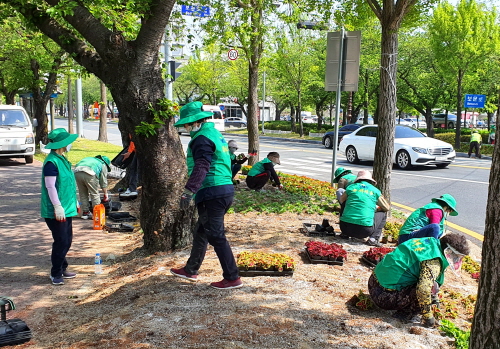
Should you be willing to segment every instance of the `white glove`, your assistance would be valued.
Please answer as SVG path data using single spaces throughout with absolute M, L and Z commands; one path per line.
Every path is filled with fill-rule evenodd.
M 281 184 L 278 186 L 279 190 L 282 190 L 283 189 L 283 185 Z
M 66 221 L 65 212 L 62 206 L 60 205 L 54 205 L 54 209 L 55 215 L 56 220 L 62 222 Z

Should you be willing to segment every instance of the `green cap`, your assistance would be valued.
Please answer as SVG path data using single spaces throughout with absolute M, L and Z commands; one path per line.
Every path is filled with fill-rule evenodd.
M 58 149 L 63 148 L 67 146 L 73 142 L 78 138 L 78 134 L 71 134 L 67 132 L 65 128 L 58 128 L 51 131 L 48 135 L 49 143 L 44 147 L 47 149 Z
M 94 157 L 102 161 L 107 166 L 108 172 L 111 171 L 110 163 L 110 159 L 106 156 L 105 156 L 98 155 Z
M 338 183 L 338 182 L 341 178 L 343 176 L 347 174 L 352 173 L 352 172 L 353 171 L 349 170 L 344 169 L 346 168 L 340 167 L 336 169 L 334 175 L 335 177 L 333 181 L 334 183 Z
M 207 118 L 211 117 L 214 113 L 207 111 L 203 111 L 203 106 L 202 102 L 196 101 L 195 102 L 191 102 L 183 106 L 180 110 L 180 118 L 174 125 L 176 127 L 191 123 Z
M 433 198 L 432 201 L 433 202 L 440 204 L 441 206 L 444 204 L 451 208 L 452 210 L 453 211 L 449 214 L 452 216 L 457 216 L 458 214 L 457 210 L 456 209 L 456 201 L 454 197 L 452 195 L 448 194 L 444 194 L 438 198 Z

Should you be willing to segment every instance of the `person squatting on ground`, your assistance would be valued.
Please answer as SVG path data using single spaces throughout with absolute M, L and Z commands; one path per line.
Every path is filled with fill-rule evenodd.
M 231 165 L 228 146 L 224 138 L 211 122 L 205 122 L 205 118 L 210 118 L 213 113 L 202 111 L 202 102 L 191 102 L 182 107 L 180 111 L 180 118 L 174 126 L 183 126 L 191 134 L 191 140 L 188 145 L 187 158 L 188 173 L 189 177 L 180 201 L 181 209 L 187 209 L 194 197 L 199 217 L 197 226 L 193 232 L 193 243 L 189 259 L 184 267 L 179 269 L 173 268 L 169 270 L 173 275 L 193 281 L 197 281 L 198 272 L 204 259 L 208 243 L 213 246 L 222 267 L 224 280 L 217 282 L 211 283 L 211 287 L 219 289 L 228 289 L 239 288 L 243 286 L 231 247 L 225 235 L 224 224 L 224 216 L 232 203 L 234 195 L 234 186 L 232 182 Z
M 341 233 L 340 237 L 346 239 L 352 237 L 361 239 L 368 237 L 366 244 L 373 246 L 381 246 L 379 240 L 386 221 L 386 213 L 390 208 L 390 206 L 382 195 L 379 189 L 375 187 L 376 183 L 369 171 L 365 170 L 360 170 L 354 182 L 346 188 L 339 201 L 341 204 L 345 202 L 345 208 L 339 222 Z
M 335 170 L 333 183 L 337 183 L 337 187 L 336 196 L 338 201 L 340 202 L 340 198 L 345 191 L 345 188 L 356 180 L 356 175 L 352 174 L 352 170 L 347 170 L 342 167 L 340 167 Z M 340 209 L 339 216 L 341 216 L 345 207 L 345 202 L 343 202 Z
M 129 180 L 129 184 L 127 190 L 120 195 L 123 197 L 138 196 L 137 189 L 139 178 L 139 163 L 135 146 L 135 144 L 132 140 L 132 137 L 129 133 L 129 141 L 130 139 L 129 145 L 127 151 L 123 156 L 123 160 L 127 159 L 134 154 L 132 161 L 127 168 L 127 172 Z
M 99 191 L 99 187 L 102 188 L 105 202 L 109 200 L 107 189 L 108 185 L 107 178 L 108 172 L 111 171 L 110 164 L 110 159 L 106 156 L 97 155 L 96 157 L 87 157 L 78 162 L 74 170 L 76 182 L 78 189 L 79 197 L 82 213 L 81 219 L 92 219 L 93 207 L 101 203 Z M 89 202 L 91 202 L 91 207 L 89 207 Z
M 231 140 L 228 143 L 230 155 L 231 163 L 232 179 L 234 184 L 239 184 L 239 180 L 235 180 L 235 177 L 240 170 L 241 170 L 242 164 L 246 162 L 248 159 L 243 153 L 236 155 L 235 153 L 238 149 L 237 141 Z
M 411 239 L 397 246 L 395 250 L 387 255 L 378 263 L 368 281 L 368 289 L 373 302 L 379 307 L 386 310 L 397 310 L 393 316 L 401 320 L 413 323 L 422 323 L 429 328 L 438 324 L 433 315 L 431 304 L 439 302 L 437 294 L 440 286 L 444 283 L 445 270 L 449 265 L 455 271 L 460 270 L 463 257 L 469 254 L 470 250 L 466 238 L 461 235 L 453 233 L 446 235 L 439 240 L 432 237 Z
M 452 195 L 448 194 L 444 194 L 438 198 L 433 198 L 431 203 L 417 209 L 407 218 L 399 232 L 398 243 L 400 244 L 410 239 L 416 238 L 429 237 L 439 238 L 445 233 L 445 222 L 448 215 L 455 216 L 459 215 L 456 209 L 456 201 Z
M 473 150 L 475 151 L 475 157 L 477 158 L 481 158 L 480 149 L 482 142 L 482 138 L 480 134 L 479 134 L 477 130 L 473 130 L 472 134 L 471 135 L 470 144 L 468 154 L 469 159 Z
M 269 152 L 266 158 L 254 164 L 249 171 L 247 176 L 246 181 L 248 188 L 253 190 L 260 191 L 271 178 L 274 184 L 280 189 L 284 188 L 283 187 L 277 174 L 274 168 L 275 165 L 280 165 L 280 155 L 276 152 Z
M 74 134 L 70 134 L 63 128 L 57 128 L 50 132 L 48 136 L 49 142 L 45 148 L 51 150 L 44 162 L 42 172 L 41 195 L 41 217 L 45 219 L 46 224 L 52 233 L 53 240 L 51 256 L 51 260 L 52 266 L 50 276 L 53 285 L 64 285 L 64 278 L 74 278 L 77 274 L 67 271 L 68 263 L 65 257 L 71 246 L 73 234 L 72 225 L 72 217 L 77 216 L 78 212 L 78 206 L 76 184 L 74 175 L 70 163 L 63 154 L 70 151 L 71 145 L 79 135 Z

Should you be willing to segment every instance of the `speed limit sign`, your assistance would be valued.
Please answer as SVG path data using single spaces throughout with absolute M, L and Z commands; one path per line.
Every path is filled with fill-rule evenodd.
M 238 51 L 235 49 L 230 49 L 228 52 L 228 58 L 231 60 L 236 60 L 238 57 Z

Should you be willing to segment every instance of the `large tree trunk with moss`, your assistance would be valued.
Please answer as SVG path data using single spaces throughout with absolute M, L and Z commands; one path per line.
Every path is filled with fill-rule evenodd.
M 500 270 L 498 266 L 500 265 L 500 150 L 498 146 L 494 146 L 493 158 L 490 173 L 488 199 L 487 203 L 485 227 L 483 247 L 482 248 L 481 269 L 478 294 L 474 315 L 469 347 L 471 349 L 498 348 L 500 341 Z M 500 126 L 500 118 L 497 118 L 497 130 Z
M 190 241 L 192 229 L 195 223 L 193 206 L 188 210 L 181 210 L 178 202 L 187 179 L 185 158 L 181 142 L 171 119 L 165 120 L 163 125 L 154 123 L 154 116 L 150 106 L 156 111 L 160 110 L 158 103 L 164 96 L 164 81 L 159 56 L 159 47 L 175 1 L 171 0 L 151 0 L 148 9 L 148 14 L 142 20 L 142 24 L 139 32 L 133 41 L 127 41 L 120 32 L 113 32 L 105 26 L 80 2 L 72 4 L 71 13 L 64 16 L 65 22 L 59 23 L 57 18 L 51 16 L 42 9 L 27 2 L 8 3 L 14 6 L 33 24 L 54 41 L 88 71 L 96 75 L 110 90 L 120 112 L 120 123 L 127 134 L 131 134 L 135 142 L 140 165 L 139 170 L 142 177 L 142 195 L 140 221 L 144 234 L 144 245 L 150 252 L 165 251 L 186 246 Z M 142 123 L 152 125 L 156 134 L 149 136 L 136 133 L 136 127 Z M 73 28 L 77 31 L 79 35 L 68 31 Z

